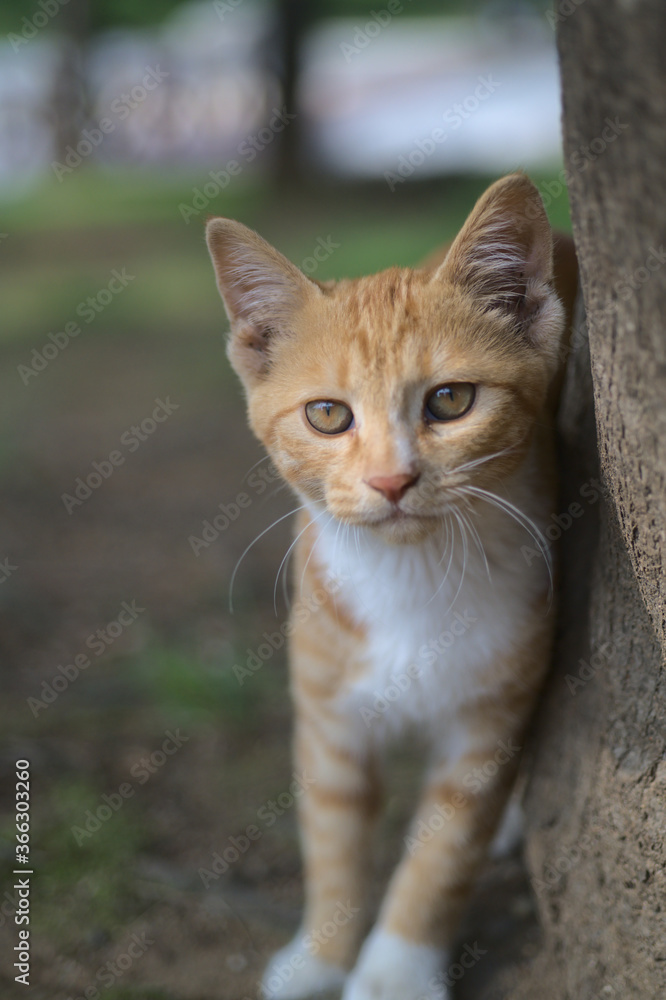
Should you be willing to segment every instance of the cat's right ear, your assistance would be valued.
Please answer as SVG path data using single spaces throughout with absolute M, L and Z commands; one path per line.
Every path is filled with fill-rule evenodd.
M 322 294 L 319 287 L 254 231 L 236 221 L 218 217 L 209 220 L 206 229 L 206 240 L 213 263 L 218 286 L 231 322 L 231 334 L 228 347 L 228 355 L 232 365 L 245 384 L 249 386 L 263 378 L 269 369 L 272 353 L 280 339 L 290 335 L 291 322 L 297 310 L 303 306 L 309 296 Z

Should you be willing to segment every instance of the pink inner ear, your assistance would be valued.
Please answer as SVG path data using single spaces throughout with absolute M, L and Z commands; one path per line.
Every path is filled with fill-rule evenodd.
M 449 266 L 449 273 L 454 280 L 468 287 L 469 291 L 479 299 L 484 309 L 500 309 L 513 314 L 522 322 L 532 314 L 538 303 L 529 301 L 532 281 L 549 281 L 552 271 L 552 239 L 549 226 L 544 233 L 540 225 L 516 218 L 506 211 L 501 214 L 495 211 L 490 218 L 482 218 L 467 232 L 460 235 L 464 238 L 454 247 L 443 267 Z
M 271 269 L 270 263 L 250 248 L 237 242 L 229 241 L 221 254 L 215 258 L 220 289 L 233 319 L 244 320 L 252 324 L 261 323 L 280 302 L 289 291 L 283 276 Z
M 218 286 L 231 321 L 231 334 L 228 346 L 228 356 L 235 370 L 248 386 L 267 373 L 273 349 L 282 338 L 290 335 L 296 313 L 310 296 L 322 295 L 321 289 L 256 233 L 234 220 L 218 218 L 209 221 L 206 233 L 208 245 L 215 269 Z
M 244 324 L 240 330 L 236 330 L 235 335 L 239 341 L 245 347 L 249 349 L 265 355 L 269 345 L 271 336 L 275 333 L 269 326 L 258 327 L 247 324 Z
M 207 241 L 216 272 L 217 282 L 232 322 L 243 321 L 263 330 L 270 325 L 282 326 L 308 289 L 317 288 L 295 266 L 256 233 L 234 220 L 212 219 L 207 226 Z
M 533 184 L 524 175 L 516 174 L 498 181 L 482 196 L 455 241 L 442 267 L 454 281 L 467 286 L 472 294 L 490 301 L 489 307 L 502 306 L 508 308 L 524 302 L 532 280 L 547 282 L 552 279 L 552 233 L 539 195 Z
M 267 371 L 269 363 L 269 353 L 270 335 L 272 331 L 268 328 L 263 332 L 248 324 L 240 323 L 236 327 L 229 341 L 228 348 L 228 356 L 234 368 L 241 377 L 259 378 Z

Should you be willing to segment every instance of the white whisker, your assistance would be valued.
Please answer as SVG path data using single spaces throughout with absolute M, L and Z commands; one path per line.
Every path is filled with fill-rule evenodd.
M 468 550 L 467 538 L 464 526 L 460 518 L 459 512 L 453 507 L 452 512 L 456 518 L 460 532 L 463 548 L 463 562 L 460 580 L 455 596 L 449 605 L 445 613 L 448 614 L 454 606 L 462 588 L 466 570 Z
M 275 497 L 281 491 L 288 488 L 289 485 L 286 481 L 281 483 L 269 494 L 264 498 L 264 502 L 268 501 Z
M 491 574 L 484 546 L 481 538 L 476 527 L 471 520 L 472 509 L 469 509 L 469 516 L 461 510 L 457 511 L 460 515 L 475 541 L 483 560 L 488 580 L 492 584 Z M 462 499 L 468 504 L 467 498 L 462 495 Z M 462 491 L 454 490 L 457 494 Z
M 282 594 L 285 607 L 289 614 L 291 610 L 291 603 L 288 591 L 288 563 L 282 575 Z M 275 591 L 274 593 L 274 606 L 275 604 Z
M 229 601 L 229 612 L 233 614 L 233 602 L 232 598 L 234 582 L 236 577 L 237 572 L 244 558 L 249 551 L 265 534 L 282 521 L 306 507 L 307 505 L 303 504 L 283 515 L 277 519 L 253 539 L 253 540 L 246 548 L 237 562 L 232 574 L 230 582 Z
M 248 477 L 255 468 L 266 460 L 270 459 L 270 455 L 266 454 L 249 468 L 242 479 L 242 483 L 246 481 Z
M 450 475 L 468 471 L 496 458 L 500 457 L 510 452 L 520 446 L 522 441 L 489 455 L 483 456 L 474 460 L 464 463 L 453 469 L 447 470 L 447 474 Z
M 447 535 L 443 553 L 436 566 L 439 567 L 443 561 L 449 548 L 449 538 L 451 544 L 449 558 L 446 571 L 436 590 L 429 599 L 425 606 L 427 607 L 437 596 L 447 580 L 453 559 L 454 549 L 453 543 L 454 539 L 450 515 L 447 513 L 446 526 Z
M 303 585 L 306 571 L 317 544 L 317 536 L 315 532 L 315 536 L 311 548 L 303 568 L 300 584 L 299 593 L 301 600 L 303 596 Z M 329 520 L 324 527 L 327 528 L 333 519 L 333 515 L 329 515 Z M 326 513 L 326 509 L 321 513 Z
M 462 488 L 477 495 L 506 513 L 510 516 L 532 537 L 544 559 L 549 576 L 549 594 L 552 599 L 553 589 L 552 562 L 546 540 L 539 528 L 527 515 L 508 500 L 480 487 L 468 486 Z
M 358 558 L 361 559 L 360 545 L 359 538 L 359 529 L 357 525 L 354 525 L 354 533 L 355 545 Z
M 436 569 L 440 566 L 444 559 L 448 551 L 450 538 L 450 516 L 447 515 L 445 523 L 446 529 L 446 538 L 442 555 L 436 565 Z
M 281 562 L 276 575 L 274 587 L 274 611 L 277 618 L 277 589 L 282 569 L 285 565 L 285 573 L 284 575 L 285 587 L 284 597 L 288 608 L 289 604 L 286 589 L 286 580 L 287 576 L 285 563 L 287 563 L 291 553 L 299 539 L 305 532 L 312 522 L 308 521 L 304 527 L 296 536 L 289 546 Z

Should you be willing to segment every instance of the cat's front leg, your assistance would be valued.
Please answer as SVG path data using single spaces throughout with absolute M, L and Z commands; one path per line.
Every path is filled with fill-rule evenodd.
M 446 965 L 454 958 L 449 951 L 457 936 L 459 919 L 474 879 L 486 855 L 487 848 L 510 791 L 520 750 L 515 729 L 494 730 L 479 718 L 477 732 L 487 731 L 454 763 L 435 767 L 431 772 L 409 835 L 405 838 L 406 852 L 391 882 L 377 924 L 366 941 L 344 991 L 342 1000 L 448 1000 Z
M 349 721 L 331 708 L 304 700 L 297 707 L 295 751 L 296 775 L 301 778 L 304 792 L 298 801 L 305 883 L 305 909 L 301 927 L 292 941 L 272 958 L 264 974 L 263 993 L 272 1000 L 299 1000 L 323 990 L 339 988 L 343 985 L 356 957 L 365 926 L 366 898 L 372 835 L 380 797 L 379 783 L 373 761 L 362 749 L 354 749 L 354 740 L 348 732 Z

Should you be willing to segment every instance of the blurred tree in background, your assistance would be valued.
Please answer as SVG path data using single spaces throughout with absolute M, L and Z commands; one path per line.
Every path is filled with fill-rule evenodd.
M 45 0 L 28 8 L 22 0 L 7 0 L 0 12 L 0 30 L 21 46 L 41 32 L 43 21 L 47 33 L 55 35 L 60 43 L 57 68 L 54 72 L 48 117 L 52 125 L 54 156 L 61 161 L 68 147 L 75 145 L 82 129 L 90 123 L 93 102 L 89 84 L 89 50 L 92 40 L 109 31 L 138 31 L 157 28 L 186 5 L 182 0 L 152 0 L 139 4 L 124 0 L 70 0 L 62 6 L 57 0 Z M 354 18 L 359 24 L 378 16 L 374 5 L 363 0 L 276 0 L 258 5 L 270 17 L 271 33 L 259 54 L 263 70 L 280 80 L 283 101 L 291 112 L 297 107 L 298 80 L 303 43 L 309 28 L 333 18 Z M 504 18 L 532 11 L 542 15 L 546 5 L 545 0 L 524 0 L 520 3 L 503 3 L 421 0 L 415 3 L 405 0 L 396 12 L 410 17 L 437 18 L 448 15 L 480 16 L 500 24 Z M 292 183 L 303 173 L 303 122 L 300 118 L 278 138 L 278 154 L 275 158 L 275 176 L 281 183 Z M 244 0 L 224 4 L 225 0 L 211 0 L 210 9 L 216 9 L 220 20 L 242 6 Z

